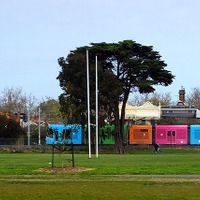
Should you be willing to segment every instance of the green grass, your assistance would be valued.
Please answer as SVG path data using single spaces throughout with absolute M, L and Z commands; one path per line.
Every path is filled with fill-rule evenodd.
M 98 159 L 93 154 L 90 160 L 87 154 L 75 154 L 75 165 L 87 168 L 92 168 L 92 170 L 78 173 L 47 173 L 39 171 L 37 169 L 49 167 L 52 158 L 51 154 L 8 153 L 0 153 L 0 199 L 70 199 L 143 199 L 200 199 L 200 152 L 193 150 L 171 150 L 169 151 L 165 150 L 160 154 L 153 154 L 149 151 L 136 151 L 126 155 L 104 154 L 100 154 Z M 55 154 L 55 166 L 61 166 L 63 160 L 68 167 L 72 164 L 66 161 L 72 157 L 69 153 L 61 156 Z M 189 177 L 188 174 L 196 174 L 196 176 Z M 172 176 L 175 174 L 180 176 Z
M 94 175 L 105 175 L 144 174 L 200 174 L 200 151 L 187 152 L 177 153 L 168 153 L 154 154 L 150 153 L 144 154 L 130 154 L 126 155 L 104 154 L 100 154 L 98 159 L 93 154 L 91 159 L 89 159 L 87 154 L 75 154 L 75 165 L 87 168 L 92 168 L 93 170 L 81 173 L 81 175 L 89 176 Z M 13 153 L 11 154 L 0 154 L 0 174 L 10 175 L 43 174 L 35 170 L 42 168 L 51 167 L 52 155 L 50 154 L 35 154 Z M 65 165 L 71 166 L 71 163 L 66 160 L 71 159 L 71 154 L 66 154 L 61 156 L 56 154 L 54 158 L 55 158 L 55 166 L 61 166 L 63 161 Z
M 166 183 L 148 182 L 143 181 L 141 182 L 133 181 L 129 182 L 123 181 L 84 181 L 79 182 L 75 181 L 74 182 L 50 183 L 43 182 L 43 183 L 0 183 L 0 200 L 7 199 L 11 200 L 14 199 L 51 199 L 65 199 L 70 200 L 74 199 L 79 200 L 89 199 L 93 200 L 100 199 L 98 200 L 107 199 L 111 200 L 113 199 L 117 200 L 142 199 L 182 199 L 199 199 L 200 194 L 199 189 L 199 185 L 192 183 L 182 183 L 178 184 L 171 182 Z

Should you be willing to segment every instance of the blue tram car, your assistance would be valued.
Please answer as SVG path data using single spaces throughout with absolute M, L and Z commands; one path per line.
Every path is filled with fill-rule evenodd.
M 200 143 L 200 125 L 190 125 L 190 144 L 193 145 L 199 145 Z
M 58 124 L 52 124 L 50 125 L 49 125 L 47 134 L 46 139 L 46 144 L 58 144 L 56 143 L 62 144 L 66 143 L 69 144 L 73 143 L 74 144 L 82 144 L 82 126 L 77 124 L 70 125 Z

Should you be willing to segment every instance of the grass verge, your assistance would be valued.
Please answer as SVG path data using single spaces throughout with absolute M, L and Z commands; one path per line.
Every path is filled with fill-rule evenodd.
M 186 151 L 176 152 L 164 152 L 160 154 L 153 154 L 149 152 L 145 153 L 136 153 L 127 155 L 100 154 L 98 159 L 94 155 L 90 160 L 86 154 L 79 154 L 75 155 L 75 165 L 80 167 L 93 168 L 91 171 L 68 173 L 59 173 L 55 172 L 49 173 L 37 170 L 51 166 L 52 154 L 26 154 L 22 153 L 4 154 L 0 154 L 0 199 L 59 199 L 115 199 L 192 199 L 200 199 L 200 155 L 199 151 Z M 70 154 L 65 155 L 55 155 L 55 166 L 68 165 L 72 164 L 68 162 L 70 159 Z

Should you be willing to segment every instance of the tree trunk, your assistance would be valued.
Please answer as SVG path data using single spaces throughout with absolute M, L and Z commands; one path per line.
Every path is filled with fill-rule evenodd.
M 125 148 L 123 141 L 123 139 L 120 129 L 121 129 L 120 126 L 119 111 L 118 105 L 117 108 L 115 110 L 115 114 L 116 118 L 115 123 L 115 128 L 116 132 L 115 137 L 115 143 L 116 153 L 119 154 L 124 154 L 126 153 Z
M 124 139 L 124 133 L 125 117 L 125 113 L 126 103 L 127 103 L 130 90 L 131 89 L 128 89 L 125 91 L 124 98 L 121 111 L 121 120 L 119 117 L 119 106 L 116 107 L 115 112 L 116 110 L 115 114 L 116 118 L 115 124 L 116 128 L 116 136 L 115 140 L 116 144 L 116 153 L 123 154 L 127 153 L 126 152 L 126 147 L 127 145 Z
M 94 126 L 91 126 L 91 153 L 94 154 L 96 153 L 96 149 L 95 138 L 96 128 L 95 130 Z

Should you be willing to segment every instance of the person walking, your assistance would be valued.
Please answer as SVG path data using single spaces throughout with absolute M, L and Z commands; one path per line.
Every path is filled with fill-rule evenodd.
M 158 153 L 156 152 L 160 151 L 160 146 L 158 142 L 154 144 L 155 153 Z

